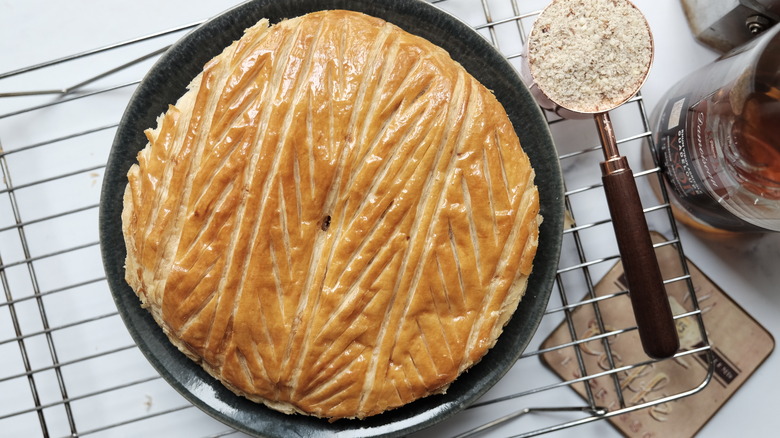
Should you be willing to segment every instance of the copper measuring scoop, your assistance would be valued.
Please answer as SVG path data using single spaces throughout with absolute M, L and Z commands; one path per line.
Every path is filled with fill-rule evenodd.
M 651 32 L 644 17 L 632 3 L 626 1 L 624 7 L 633 8 L 647 31 L 649 42 L 644 71 L 640 71 L 628 87 L 617 93 L 617 97 L 596 108 L 584 107 L 577 102 L 568 101 L 565 105 L 551 97 L 552 94 L 534 73 L 529 47 L 536 43 L 534 30 L 538 30 L 538 26 L 549 26 L 550 20 L 544 20 L 546 14 L 550 14 L 549 19 L 568 27 L 567 37 L 555 42 L 562 56 L 578 51 L 574 56 L 581 56 L 581 47 L 574 45 L 572 35 L 577 23 L 567 23 L 567 16 L 560 17 L 561 8 L 570 11 L 578 11 L 583 5 L 595 0 L 555 0 L 544 9 L 535 23 L 528 40 L 521 70 L 524 79 L 539 104 L 565 118 L 578 118 L 593 117 L 597 127 L 605 159 L 600 165 L 602 172 L 602 181 L 610 212 L 640 338 L 644 351 L 651 357 L 660 359 L 673 356 L 679 348 L 679 341 L 670 306 L 633 175 L 626 158 L 620 154 L 608 111 L 616 108 L 634 97 L 647 78 L 653 58 L 653 44 Z M 579 69 L 591 69 L 593 64 L 582 63 L 575 67 Z M 572 14 L 573 20 L 582 18 Z M 601 15 L 599 21 L 608 18 Z M 549 27 L 543 33 L 552 32 Z

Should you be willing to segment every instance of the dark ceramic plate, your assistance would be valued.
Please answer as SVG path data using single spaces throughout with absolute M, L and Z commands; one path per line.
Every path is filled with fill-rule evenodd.
M 400 436 L 422 429 L 452 416 L 475 401 L 497 382 L 515 362 L 533 336 L 546 307 L 556 272 L 561 242 L 563 207 L 561 172 L 548 128 L 539 109 L 511 66 L 486 40 L 468 26 L 433 6 L 418 0 L 397 0 L 390 2 L 371 0 L 257 0 L 242 4 L 212 19 L 191 32 L 174 45 L 151 69 L 134 94 L 119 125 L 105 174 L 100 211 L 100 229 L 101 249 L 108 281 L 119 311 L 138 346 L 161 375 L 186 398 L 207 413 L 234 428 L 258 436 L 297 436 L 316 437 L 337 434 L 344 436 Z M 127 182 L 126 173 L 147 141 L 142 131 L 156 125 L 156 117 L 185 92 L 186 85 L 201 71 L 204 64 L 242 34 L 243 30 L 266 16 L 272 23 L 323 9 L 352 9 L 387 20 L 444 48 L 474 76 L 495 94 L 505 107 L 536 170 L 543 217 L 539 247 L 525 297 L 495 346 L 479 363 L 453 383 L 446 394 L 427 397 L 398 409 L 363 420 L 340 420 L 333 423 L 300 415 L 284 415 L 235 395 L 174 347 L 153 320 L 124 279 L 124 260 L 126 252 L 121 227 L 122 196 Z

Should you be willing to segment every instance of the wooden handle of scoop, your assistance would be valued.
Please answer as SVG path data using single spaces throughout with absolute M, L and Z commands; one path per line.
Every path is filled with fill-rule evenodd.
M 679 340 L 670 306 L 642 207 L 641 202 L 633 175 L 626 158 L 616 154 L 615 144 L 609 154 L 605 146 L 607 160 L 601 163 L 603 175 L 602 179 L 616 236 L 640 338 L 644 350 L 651 357 L 660 359 L 673 356 L 679 348 Z M 611 137 L 611 142 L 615 142 L 610 126 L 607 135 Z M 602 144 L 610 140 L 602 138 Z M 596 124 L 600 123 L 598 115 Z

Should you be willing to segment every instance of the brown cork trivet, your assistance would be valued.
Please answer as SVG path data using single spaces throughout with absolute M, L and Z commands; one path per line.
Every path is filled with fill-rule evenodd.
M 766 359 L 774 348 L 774 341 L 770 333 L 748 314 L 694 265 L 688 260 L 688 267 L 702 314 L 711 351 L 713 367 L 712 379 L 707 380 L 709 363 L 707 350 L 624 370 L 618 373 L 588 380 L 589 389 L 597 404 L 609 411 L 656 402 L 664 398 L 692 391 L 693 395 L 662 403 L 609 418 L 610 422 L 627 437 L 693 437 Z M 636 331 L 633 330 L 608 338 L 614 368 L 650 361 L 643 352 Z M 607 332 L 635 326 L 629 299 L 625 294 L 598 302 L 598 307 Z M 581 374 L 573 346 L 542 354 L 543 362 L 565 380 L 580 378 Z M 592 375 L 613 369 L 608 363 L 604 341 L 590 341 L 579 346 L 587 375 Z M 676 320 L 682 351 L 691 351 L 703 346 L 701 332 L 695 316 L 688 316 Z M 600 334 L 593 306 L 585 305 L 571 313 L 578 339 Z M 686 282 L 679 279 L 666 285 L 674 315 L 680 315 L 693 309 Z M 668 245 L 656 249 L 658 258 L 665 279 L 680 278 L 683 274 L 676 246 Z M 595 287 L 596 296 L 608 296 L 626 290 L 622 267 L 618 262 Z M 563 322 L 543 343 L 542 349 L 572 342 L 568 327 Z M 586 397 L 586 388 L 584 382 L 571 385 L 581 396 Z M 654 242 L 665 241 L 659 233 L 653 233 Z M 621 388 L 623 404 L 619 402 L 617 386 Z M 707 384 L 700 392 L 697 388 Z

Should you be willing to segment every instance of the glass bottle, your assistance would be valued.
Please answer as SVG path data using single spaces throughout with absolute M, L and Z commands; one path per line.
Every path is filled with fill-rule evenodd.
M 780 231 L 780 25 L 776 25 L 751 40 L 683 79 L 669 90 L 656 108 L 651 118 L 651 127 L 656 146 L 655 159 L 662 170 L 676 217 L 682 222 L 702 230 L 714 232 L 753 232 Z

